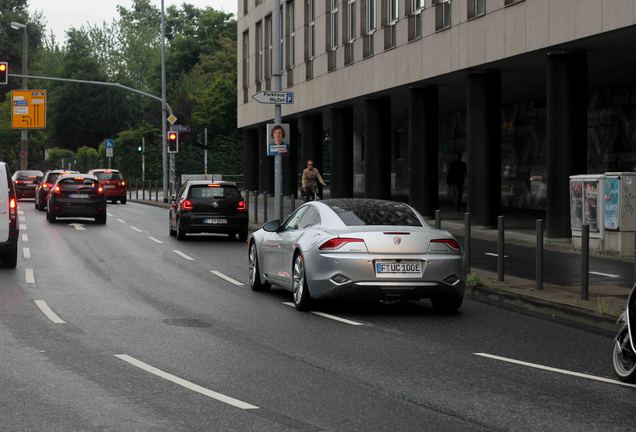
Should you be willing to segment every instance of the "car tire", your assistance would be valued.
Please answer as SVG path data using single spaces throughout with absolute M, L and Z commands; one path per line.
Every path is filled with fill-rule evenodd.
M 176 234 L 177 240 L 182 241 L 186 239 L 186 235 L 183 231 L 181 227 L 181 223 L 179 219 L 177 222 L 176 230 Z
M 4 256 L 0 256 L 0 267 L 5 268 L 16 268 L 17 264 L 18 252 L 18 244 L 16 240 Z
M 619 331 L 616 338 L 613 341 L 613 348 L 612 357 L 615 373 L 618 377 L 620 381 L 630 383 L 636 383 L 636 361 L 634 361 L 634 356 L 629 349 L 627 352 L 620 348 L 623 341 L 625 345 L 629 345 L 629 337 L 627 324 L 623 326 Z
M 107 214 L 108 213 L 104 212 L 96 217 L 95 218 L 95 222 L 98 224 L 102 225 L 106 224 L 107 220 Z
M 34 206 L 36 210 L 39 210 L 39 206 L 37 202 L 37 200 L 34 201 Z
M 177 233 L 176 230 L 173 229 L 170 223 L 169 224 L 169 235 L 172 237 L 176 236 Z
M 311 308 L 312 299 L 310 295 L 306 278 L 304 258 L 299 252 L 295 257 L 292 267 L 293 293 L 293 300 L 295 308 L 300 311 L 307 311 Z
M 249 281 L 252 291 L 267 291 L 272 287 L 268 282 L 262 282 L 260 275 L 260 269 L 256 247 L 254 241 L 250 245 L 248 254 L 249 268 Z
M 124 196 L 120 199 L 120 203 L 123 205 L 125 205 L 127 201 L 127 197 L 125 196 Z
M 246 242 L 248 237 L 248 232 L 249 231 L 245 230 L 238 233 L 238 240 L 241 242 Z
M 49 223 L 55 223 L 56 221 L 56 216 L 54 215 L 49 211 L 47 211 L 47 219 Z
M 433 307 L 440 312 L 445 313 L 453 313 L 458 311 L 462 304 L 463 300 L 463 296 L 457 295 L 437 295 L 430 299 Z

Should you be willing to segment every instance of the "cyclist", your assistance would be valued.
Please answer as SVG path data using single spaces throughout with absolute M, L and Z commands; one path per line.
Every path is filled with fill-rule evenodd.
M 302 179 L 301 189 L 305 198 L 305 202 L 319 199 L 319 184 L 323 186 L 326 185 L 321 176 L 317 168 L 314 167 L 313 160 L 307 160 L 307 168 L 303 170 Z

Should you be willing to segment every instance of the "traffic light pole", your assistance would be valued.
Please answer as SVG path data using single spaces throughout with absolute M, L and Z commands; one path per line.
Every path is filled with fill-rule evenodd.
M 142 149 L 141 153 L 142 159 L 142 182 L 145 182 L 145 137 L 142 137 L 142 145 L 141 149 Z
M 207 178 L 208 170 L 207 172 L 208 166 L 208 130 L 206 127 L 204 130 L 204 174 L 207 180 Z
M 273 35 L 274 79 L 274 91 L 281 91 L 282 84 L 281 79 L 281 13 L 280 0 L 274 0 L 273 17 Z M 275 200 L 275 219 L 282 221 L 283 212 L 282 209 L 283 205 L 282 198 L 282 155 L 277 152 L 275 158 L 275 182 L 274 186 Z M 278 124 L 282 123 L 281 104 L 275 104 L 274 123 Z
M 161 0 L 161 45 L 162 49 L 161 56 L 161 81 L 162 87 L 161 91 L 162 109 L 162 117 L 161 121 L 162 127 L 162 162 L 163 184 L 163 199 L 164 203 L 168 202 L 168 159 L 167 136 L 167 117 L 166 108 L 167 104 L 166 89 L 166 58 L 165 35 L 165 23 L 164 0 Z M 172 168 L 174 159 L 171 154 L 171 166 Z
M 22 68 L 22 72 L 24 76 L 22 79 L 22 89 L 24 90 L 28 89 L 28 80 L 26 77 L 28 74 L 28 38 L 26 26 L 25 25 L 23 36 L 23 45 Z M 21 132 L 21 147 L 20 162 L 21 170 L 25 170 L 28 169 L 28 132 L 25 128 Z

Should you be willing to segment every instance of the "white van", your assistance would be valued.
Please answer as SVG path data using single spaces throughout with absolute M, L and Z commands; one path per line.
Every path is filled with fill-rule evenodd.
M 18 209 L 18 203 L 13 184 L 9 167 L 5 162 L 0 162 L 0 267 L 9 268 L 15 268 L 17 263 L 17 251 L 19 232 Z

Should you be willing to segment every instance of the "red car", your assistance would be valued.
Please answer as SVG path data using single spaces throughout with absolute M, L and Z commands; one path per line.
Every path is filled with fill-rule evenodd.
M 122 204 L 126 204 L 127 199 L 126 190 L 126 181 L 118 170 L 114 169 L 94 169 L 89 171 L 89 175 L 94 175 L 98 180 L 100 184 L 104 189 L 105 195 L 107 199 L 114 203 L 118 201 Z

